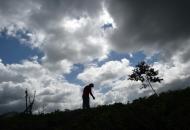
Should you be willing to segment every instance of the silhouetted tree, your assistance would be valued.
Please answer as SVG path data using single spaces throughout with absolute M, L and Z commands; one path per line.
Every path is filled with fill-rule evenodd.
M 153 88 L 151 84 L 152 83 L 159 82 L 159 83 L 164 79 L 162 79 L 156 75 L 158 75 L 158 70 L 155 71 L 154 68 L 151 68 L 150 65 L 149 65 L 144 61 L 143 61 L 141 62 L 137 65 L 136 66 L 131 75 L 129 75 L 129 80 L 140 81 L 141 81 L 143 86 L 142 88 L 147 88 L 148 86 L 151 87 L 152 91 L 157 95 L 158 95 L 154 89 Z
M 26 88 L 26 91 L 25 92 L 26 107 L 24 111 L 25 114 L 30 114 L 30 115 L 32 114 L 32 109 L 33 109 L 34 101 L 35 101 L 35 94 L 36 94 L 36 91 L 34 92 L 33 100 L 31 101 L 30 96 L 28 96 L 28 92 Z M 28 103 L 30 104 L 28 105 Z M 29 99 L 29 100 L 28 100 Z M 29 101 L 29 102 L 28 101 Z

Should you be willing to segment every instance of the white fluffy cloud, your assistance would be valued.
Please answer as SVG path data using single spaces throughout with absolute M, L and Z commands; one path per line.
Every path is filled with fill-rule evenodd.
M 103 37 L 103 33 L 101 27 L 105 22 L 109 22 L 110 18 L 103 7 L 103 1 L 99 1 L 85 0 L 84 1 L 66 0 L 61 1 L 57 0 L 53 1 L 38 0 L 27 1 L 29 0 L 15 2 L 14 0 L 2 1 L 2 7 L 0 11 L 0 16 L 4 20 L 0 24 L 0 28 L 7 30 L 7 35 L 15 36 L 16 32 L 21 30 L 24 34 L 28 36 L 28 40 L 32 47 L 37 47 L 44 52 L 45 55 L 43 59 L 44 62 L 59 62 L 66 59 L 74 63 L 81 63 L 95 59 L 95 58 L 100 59 L 105 58 L 109 52 L 109 47 L 107 44 L 107 40 Z M 25 30 L 29 30 L 31 32 L 26 34 Z
M 161 87 L 159 88 L 158 86 L 158 91 L 162 92 L 168 90 L 170 90 L 181 89 L 189 86 L 190 84 L 189 80 L 190 76 L 190 72 L 189 70 L 190 64 L 189 62 L 185 62 L 185 63 L 181 61 L 181 56 L 180 54 L 176 54 L 176 55 L 172 57 L 169 63 L 167 62 L 158 62 L 154 64 L 154 68 L 158 69 L 160 73 L 160 77 L 161 75 L 164 79 L 164 80 Z
M 69 109 L 80 108 L 81 104 L 81 88 L 80 86 L 68 83 L 60 73 L 55 73 L 49 70 L 41 65 L 36 61 L 30 61 L 26 60 L 21 64 L 10 64 L 4 65 L 1 61 L 0 66 L 0 70 L 1 68 L 2 72 L 0 75 L 1 79 L 0 86 L 0 93 L 1 97 L 0 106 L 1 110 L 0 113 L 10 111 L 23 111 L 24 109 L 24 95 L 25 89 L 28 89 L 32 97 L 34 91 L 36 90 L 37 94 L 36 96 L 35 111 L 42 110 L 43 105 L 44 106 L 46 107 L 46 112 L 52 111 L 56 109 L 62 109 L 60 110 Z M 11 105 L 14 105 L 14 110 L 12 109 Z M 52 109 L 51 106 L 55 106 Z M 65 66 L 65 70 L 67 69 Z
M 112 84 L 113 81 L 127 76 L 128 73 L 129 75 L 131 71 L 132 73 L 132 68 L 134 68 L 129 65 L 129 61 L 127 59 L 123 59 L 120 61 L 111 61 L 107 62 L 103 65 L 101 67 L 91 66 L 87 68 L 84 72 L 78 75 L 78 79 L 80 79 L 88 83 L 89 82 L 94 82 L 96 84 L 101 85 L 108 84 Z

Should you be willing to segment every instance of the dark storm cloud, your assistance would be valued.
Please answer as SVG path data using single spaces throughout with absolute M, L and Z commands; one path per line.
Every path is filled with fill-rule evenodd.
M 21 87 L 17 85 L 18 86 L 14 86 L 14 84 L 10 83 L 3 83 L 1 84 L 0 85 L 0 89 L 1 87 L 0 94 L 0 107 L 3 103 L 5 106 L 5 104 L 9 104 L 11 102 L 19 100 L 23 98 L 24 100 L 24 90 L 25 92 L 24 88 Z
M 182 53 L 182 57 L 181 55 L 182 58 L 181 61 L 184 62 L 190 61 L 190 48 L 186 47 L 184 53 Z
M 85 15 L 94 16 L 100 11 L 101 6 L 101 2 L 99 2 L 99 0 L 96 1 L 92 0 L 84 0 L 80 1 L 76 0 L 47 0 L 49 1 L 43 0 L 33 0 L 33 2 L 36 2 L 39 6 L 38 10 L 32 12 L 30 19 L 31 24 L 36 26 L 36 27 L 48 29 L 46 28 L 52 28 L 55 26 L 56 22 L 57 21 L 61 21 L 62 18 L 66 16 L 73 18 L 79 19 L 80 17 Z M 52 25 L 52 27 L 49 27 L 49 25 Z
M 118 27 L 118 28 L 111 38 L 112 43 L 114 47 L 120 50 L 126 50 L 130 51 L 142 49 L 160 49 L 160 50 L 168 53 L 168 55 L 172 55 L 173 51 L 175 51 L 183 46 L 189 45 L 185 41 L 189 39 L 190 35 L 190 16 L 189 14 L 190 10 L 189 5 L 190 7 L 190 0 L 145 0 L 141 1 L 137 0 L 110 0 L 108 4 L 108 9 L 110 13 L 113 17 Z
M 6 113 L 9 112 L 23 112 L 25 107 L 25 105 L 23 101 L 21 100 L 16 101 L 18 102 L 13 103 L 9 103 L 0 105 L 0 114 Z
M 1 0 L 0 3 L 0 13 L 2 13 L 6 15 L 21 13 L 21 11 L 25 11 L 28 9 L 29 11 L 32 7 L 36 6 L 43 12 L 40 12 L 46 14 L 49 16 L 58 16 L 61 14 L 68 14 L 74 16 L 79 16 L 78 14 L 88 13 L 89 15 L 93 15 L 97 13 L 98 12 L 101 5 L 101 1 L 99 0 L 96 1 L 92 0 L 79 0 L 81 1 L 75 0 L 35 0 L 21 0 L 17 1 L 13 0 Z M 39 12 L 38 11 L 38 10 L 33 10 L 31 11 L 35 11 L 31 13 Z M 43 17 L 37 17 L 43 21 Z M 45 12 L 48 11 L 48 13 Z M 47 18 L 50 19 L 50 18 L 51 17 Z M 50 15 L 51 14 L 53 15 Z
M 101 6 L 101 2 L 99 2 L 100 0 L 95 1 L 93 0 L 80 0 L 82 1 L 74 0 L 52 0 L 54 1 L 49 0 L 48 2 L 45 0 L 40 0 L 41 5 L 42 9 L 43 11 L 43 9 L 49 11 L 51 11 L 53 15 L 54 13 L 56 16 L 56 13 L 61 14 L 69 14 L 71 16 L 79 16 L 78 14 L 88 13 L 89 15 L 93 15 L 97 13 L 99 10 Z M 54 12 L 55 11 L 57 12 Z
M 13 83 L 7 83 L 5 82 L 0 84 L 0 114 L 7 112 L 10 112 L 15 111 L 19 112 L 23 111 L 25 107 L 24 106 L 24 92 L 25 90 L 21 86 L 12 84 Z
M 189 77 L 182 79 L 178 79 L 172 82 L 165 85 L 165 87 L 160 88 L 157 90 L 159 93 L 169 91 L 170 89 L 170 91 L 174 90 L 183 89 L 189 87 L 190 87 L 190 77 Z

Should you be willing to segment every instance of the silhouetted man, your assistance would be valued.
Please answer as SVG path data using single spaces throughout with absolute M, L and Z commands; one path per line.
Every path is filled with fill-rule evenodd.
M 91 95 L 94 100 L 95 98 L 92 93 L 91 90 L 92 87 L 94 87 L 94 84 L 92 83 L 86 86 L 85 87 L 83 91 L 83 96 L 82 94 L 83 102 L 83 109 L 87 109 L 90 108 L 90 105 L 89 102 L 90 104 L 89 99 L 89 93 Z

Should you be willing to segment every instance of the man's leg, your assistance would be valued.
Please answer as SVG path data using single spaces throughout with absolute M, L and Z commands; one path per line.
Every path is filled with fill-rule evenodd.
M 86 107 L 87 109 L 90 108 L 90 101 L 88 96 L 86 99 Z
M 87 97 L 83 96 L 83 109 L 88 109 L 89 107 L 89 97 Z
M 85 108 L 85 97 L 83 95 L 82 100 L 83 98 L 83 103 L 82 106 L 84 110 Z

